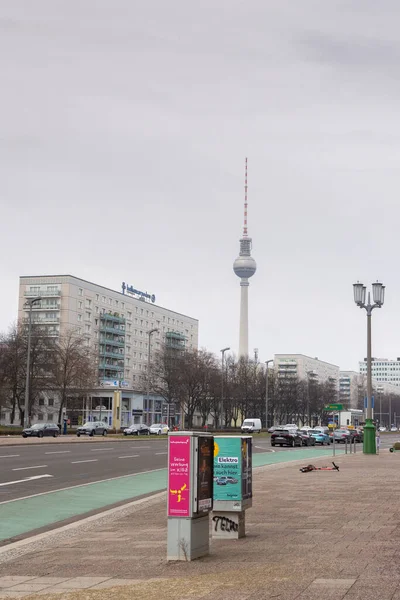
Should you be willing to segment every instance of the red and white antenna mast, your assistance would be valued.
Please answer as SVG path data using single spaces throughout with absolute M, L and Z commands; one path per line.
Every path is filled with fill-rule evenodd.
M 244 202 L 244 222 L 243 233 L 243 237 L 247 237 L 247 214 L 248 200 L 247 195 L 248 191 L 247 176 L 248 173 L 247 168 L 247 156 L 245 159 L 245 182 L 244 189 L 245 193 Z

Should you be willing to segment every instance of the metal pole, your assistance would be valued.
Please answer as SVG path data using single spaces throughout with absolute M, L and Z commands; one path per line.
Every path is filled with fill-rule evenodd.
M 150 346 L 151 334 L 149 330 L 148 335 L 148 351 L 147 372 L 147 388 L 146 392 L 147 406 L 146 414 L 147 420 L 149 417 L 149 410 L 150 410 L 149 406 L 150 376 Z M 151 423 L 147 422 L 147 426 Z
M 41 300 L 41 297 L 37 297 L 26 301 L 29 306 L 28 336 L 27 358 L 26 377 L 25 393 L 24 412 L 24 427 L 29 427 L 29 407 L 30 385 L 30 361 L 31 339 L 32 313 L 32 308 L 35 303 Z
M 269 400 L 269 384 L 268 377 L 269 373 L 268 364 L 274 361 L 272 360 L 268 360 L 270 361 L 266 361 L 266 402 L 265 406 L 266 410 L 266 430 L 268 430 L 268 418 Z
M 371 355 L 372 351 L 371 328 L 371 312 L 368 311 L 367 314 L 367 418 L 372 420 L 372 366 Z
M 390 393 L 389 398 L 389 430 L 391 429 L 392 425 L 392 410 L 391 405 L 392 397 Z
M 333 413 L 333 445 L 333 456 L 335 456 L 335 413 Z
M 379 392 L 379 396 L 380 410 L 379 425 L 383 424 L 383 419 L 381 422 L 382 416 L 382 395 L 380 390 Z
M 223 429 L 224 425 L 223 413 L 224 411 L 224 351 L 222 351 L 221 368 L 221 414 L 220 418 L 221 424 L 221 429 Z

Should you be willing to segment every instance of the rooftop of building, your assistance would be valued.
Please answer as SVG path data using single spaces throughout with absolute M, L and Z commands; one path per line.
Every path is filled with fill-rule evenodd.
M 80 278 L 70 274 L 60 274 L 54 275 L 28 275 L 19 277 L 20 281 L 24 279 L 29 279 L 62 278 L 71 278 L 79 282 L 95 286 L 109 292 L 120 295 L 123 298 L 127 298 L 141 302 L 144 302 L 137 298 L 123 293 L 93 282 Z M 199 321 L 198 319 L 185 314 L 170 309 L 159 305 L 154 303 L 149 303 L 145 302 L 145 304 L 153 306 L 187 318 L 197 322 Z
M 273 355 L 277 358 L 283 357 L 286 358 L 295 358 L 300 357 L 305 358 L 310 360 L 314 360 L 327 365 L 335 367 L 339 369 L 339 366 L 329 362 L 321 360 L 317 357 L 310 357 L 310 356 L 299 353 L 294 353 L 286 354 L 282 353 Z

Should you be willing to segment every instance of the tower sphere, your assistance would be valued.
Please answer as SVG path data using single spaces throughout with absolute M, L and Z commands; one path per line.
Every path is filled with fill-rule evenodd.
M 233 264 L 233 269 L 236 275 L 241 278 L 249 278 L 253 276 L 256 271 L 257 266 L 255 260 L 250 256 L 238 256 Z

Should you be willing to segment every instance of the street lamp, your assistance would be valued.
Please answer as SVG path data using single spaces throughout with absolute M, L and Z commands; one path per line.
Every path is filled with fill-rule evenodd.
M 220 426 L 222 430 L 224 425 L 223 421 L 223 417 L 224 397 L 224 358 L 225 352 L 229 351 L 231 347 L 227 347 L 223 349 L 221 349 L 221 356 L 222 354 L 221 363 L 222 374 L 221 381 L 221 397 L 220 418 Z
M 266 430 L 268 430 L 268 411 L 269 397 L 268 378 L 268 364 L 273 362 L 273 359 L 267 361 L 265 361 L 266 367 L 266 402 L 265 406 L 266 410 Z
M 29 413 L 30 379 L 30 361 L 31 339 L 32 313 L 32 308 L 35 303 L 41 300 L 41 297 L 37 297 L 32 299 L 28 299 L 25 303 L 25 306 L 29 306 L 28 336 L 27 358 L 26 377 L 25 393 L 24 414 L 24 426 L 25 428 L 29 427 Z
M 157 328 L 153 328 L 147 332 L 148 338 L 148 353 L 147 374 L 147 394 L 146 392 L 147 398 L 147 413 L 149 416 L 150 410 L 149 400 L 150 386 L 150 363 L 151 353 L 150 349 L 151 343 L 151 335 L 154 333 L 159 331 L 159 329 Z
M 372 418 L 372 378 L 371 355 L 372 351 L 371 336 L 371 322 L 372 310 L 375 308 L 381 308 L 384 302 L 385 288 L 382 283 L 377 282 L 372 284 L 373 296 L 373 304 L 371 304 L 371 299 L 370 292 L 368 292 L 368 301 L 366 305 L 366 288 L 362 283 L 358 282 L 353 284 L 354 296 L 354 301 L 359 308 L 366 310 L 367 316 L 367 412 L 364 433 L 363 452 L 366 454 L 376 454 L 376 450 L 375 429 Z

